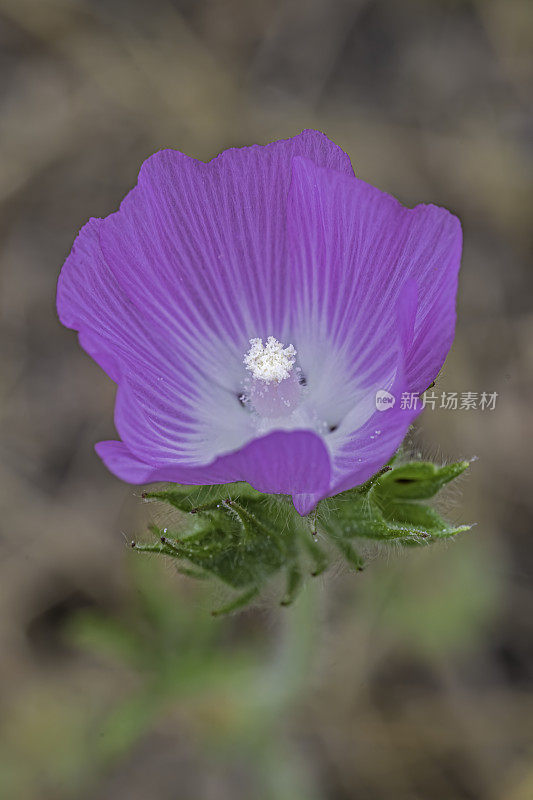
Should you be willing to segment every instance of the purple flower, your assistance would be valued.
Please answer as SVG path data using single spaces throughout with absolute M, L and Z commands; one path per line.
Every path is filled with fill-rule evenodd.
M 319 500 L 362 483 L 383 466 L 399 446 L 417 410 L 401 407 L 400 394 L 423 392 L 441 369 L 454 335 L 456 284 L 462 246 L 459 220 L 445 210 L 429 204 L 407 210 L 398 201 L 355 177 L 348 156 L 320 132 L 306 131 L 290 140 L 226 151 L 207 164 L 168 149 L 155 154 L 142 166 L 137 186 L 124 198 L 119 211 L 103 219 L 91 219 L 79 234 L 59 277 L 57 307 L 61 323 L 78 331 L 81 345 L 118 385 L 114 422 L 122 441 L 100 441 L 96 451 L 112 472 L 129 483 L 164 481 L 201 485 L 245 480 L 261 492 L 290 494 L 299 513 L 308 513 Z M 376 394 L 396 398 L 395 404 L 376 405 Z

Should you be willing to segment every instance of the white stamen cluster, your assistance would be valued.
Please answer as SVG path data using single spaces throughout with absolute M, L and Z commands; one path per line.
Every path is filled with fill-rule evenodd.
M 289 377 L 292 368 L 295 362 L 296 351 L 292 344 L 284 348 L 282 344 L 270 335 L 265 346 L 260 338 L 250 339 L 250 348 L 243 361 L 247 369 L 251 372 L 253 377 L 267 383 L 276 382 L 278 383 Z

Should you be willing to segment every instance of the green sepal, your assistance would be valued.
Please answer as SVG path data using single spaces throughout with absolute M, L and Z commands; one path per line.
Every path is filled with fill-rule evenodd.
M 412 461 L 396 467 L 385 473 L 378 480 L 378 490 L 381 496 L 408 499 L 427 499 L 436 495 L 444 485 L 456 478 L 469 467 L 469 461 L 462 461 L 439 467 L 432 462 Z
M 332 540 L 336 543 L 340 540 L 359 538 L 388 542 L 395 540 L 418 543 L 429 535 L 424 531 L 409 524 L 405 524 L 399 520 L 384 514 L 376 503 L 364 498 L 358 501 L 345 502 L 329 508 L 327 512 L 320 521 L 321 526 L 326 530 Z
M 302 534 L 308 535 L 307 523 L 298 515 L 287 497 L 274 498 L 261 494 L 245 484 L 234 484 L 216 488 L 210 496 L 211 500 L 206 502 L 207 492 L 195 490 L 188 494 L 179 487 L 146 493 L 145 498 L 162 500 L 179 509 L 194 510 L 194 514 L 185 533 L 170 532 L 155 525 L 149 527 L 157 541 L 152 544 L 133 544 L 138 551 L 158 553 L 176 559 L 180 564 L 180 571 L 190 574 L 192 569 L 199 569 L 201 575 L 212 575 L 241 594 L 218 610 L 216 614 L 229 613 L 252 599 L 271 576 L 285 568 L 287 576 L 287 588 L 281 604 L 287 605 L 294 599 L 301 584 L 301 564 Z M 312 543 L 312 560 L 316 570 L 323 569 L 320 549 Z M 181 562 L 191 565 L 183 568 Z
M 241 500 L 241 504 L 224 503 L 223 510 L 199 519 L 192 534 L 172 542 L 176 555 L 213 574 L 234 588 L 242 588 L 250 584 L 263 583 L 266 578 L 281 568 L 289 555 L 287 546 L 289 537 L 283 538 L 261 523 L 252 510 L 246 509 Z
M 356 539 L 410 546 L 424 545 L 469 530 L 468 524 L 455 526 L 445 521 L 435 509 L 421 502 L 435 496 L 443 486 L 459 476 L 469 465 L 465 461 L 443 466 L 421 461 L 400 463 L 402 455 L 395 455 L 388 464 L 365 483 L 321 502 L 308 517 L 300 518 L 288 496 L 262 494 L 244 482 L 200 487 L 175 485 L 142 493 L 146 500 L 163 502 L 180 512 L 174 532 L 153 525 L 149 528 L 156 539 L 154 543 L 133 545 L 139 551 L 162 554 L 175 560 L 179 571 L 192 577 L 202 578 L 215 577 L 239 593 L 214 613 L 228 613 L 248 604 L 274 575 L 283 571 L 287 587 L 280 603 L 288 606 L 299 592 L 305 572 L 317 576 L 327 568 L 335 550 L 353 570 L 360 571 L 365 563 L 353 543 Z
M 464 525 L 454 526 L 446 522 L 435 509 L 423 504 L 404 502 L 390 503 L 386 511 L 386 518 L 396 525 L 407 527 L 415 535 L 407 537 L 402 543 L 407 545 L 426 544 L 436 540 L 451 537 L 470 529 L 471 525 Z
M 421 545 L 440 538 L 450 537 L 469 529 L 470 525 L 453 526 L 442 519 L 436 510 L 416 501 L 434 496 L 444 485 L 460 475 L 468 466 L 468 462 L 464 461 L 440 467 L 430 462 L 415 461 L 384 469 L 364 485 L 366 491 L 361 491 L 363 487 L 356 487 L 323 502 L 320 522 L 334 540 L 360 537 L 387 542 L 393 541 L 407 545 Z
M 204 511 L 217 509 L 222 501 L 228 499 L 246 497 L 258 499 L 264 496 L 245 482 L 235 482 L 235 483 L 205 486 L 195 486 L 174 484 L 169 488 L 142 492 L 143 499 L 152 500 L 159 500 L 167 503 L 177 509 L 186 513 L 197 513 Z

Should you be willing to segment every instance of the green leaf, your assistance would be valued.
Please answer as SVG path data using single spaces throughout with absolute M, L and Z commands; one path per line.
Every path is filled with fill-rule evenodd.
M 389 497 L 409 499 L 426 499 L 434 496 L 443 486 L 459 476 L 469 467 L 469 461 L 458 462 L 440 467 L 430 462 L 414 461 L 393 468 L 381 476 L 376 485 L 377 492 L 383 497 Z

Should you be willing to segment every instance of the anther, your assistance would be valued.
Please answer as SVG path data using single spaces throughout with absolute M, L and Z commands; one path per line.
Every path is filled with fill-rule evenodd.
M 276 340 L 273 336 L 269 336 L 264 347 L 261 338 L 250 339 L 250 348 L 243 360 L 246 367 L 252 374 L 253 378 L 268 383 L 274 382 L 279 383 L 289 377 L 295 361 L 296 350 L 292 344 L 284 348 L 282 343 Z

